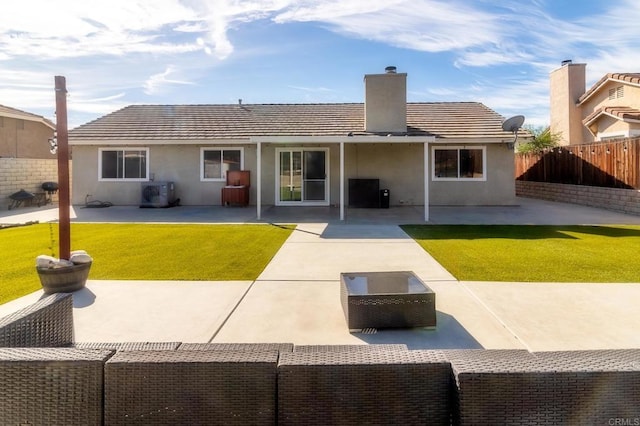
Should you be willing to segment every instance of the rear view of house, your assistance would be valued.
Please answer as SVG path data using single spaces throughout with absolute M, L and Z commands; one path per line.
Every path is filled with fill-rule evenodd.
M 74 182 L 72 203 L 82 205 L 87 194 L 120 205 L 139 205 L 142 189 L 147 182 L 172 182 L 183 205 L 220 205 L 222 188 L 227 185 L 227 171 L 246 170 L 250 172 L 249 204 L 256 206 L 259 218 L 262 206 L 340 206 L 342 218 L 346 207 L 357 207 L 364 196 L 375 205 L 380 190 L 386 190 L 390 206 L 424 206 L 427 220 L 429 205 L 509 205 L 515 202 L 512 134 L 501 129 L 503 117 L 478 102 L 406 103 L 407 74 L 396 72 L 395 67 L 388 67 L 383 74 L 364 75 L 365 103 L 308 104 L 158 105 L 131 105 L 72 130 L 69 139 L 74 152 L 73 172 Z

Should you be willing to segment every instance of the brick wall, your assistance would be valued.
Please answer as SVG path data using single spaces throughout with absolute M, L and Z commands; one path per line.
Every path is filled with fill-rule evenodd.
M 526 197 L 546 200 L 572 203 L 611 210 L 629 214 L 640 215 L 640 190 L 630 189 L 623 189 L 576 185 L 516 180 L 516 195 Z
M 6 210 L 11 202 L 10 195 L 22 189 L 31 192 L 44 192 L 41 188 L 42 183 L 49 181 L 58 182 L 57 159 L 36 159 L 14 158 L 0 158 L 0 209 Z M 52 197 L 54 202 L 58 202 L 57 194 Z

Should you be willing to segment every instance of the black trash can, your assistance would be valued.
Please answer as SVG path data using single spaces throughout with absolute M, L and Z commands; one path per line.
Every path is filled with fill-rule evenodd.
M 380 208 L 386 208 L 388 209 L 390 205 L 390 193 L 389 189 L 384 189 L 380 190 Z

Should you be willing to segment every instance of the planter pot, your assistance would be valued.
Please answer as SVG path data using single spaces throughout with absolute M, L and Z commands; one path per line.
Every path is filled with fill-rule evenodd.
M 79 290 L 85 287 L 86 281 L 88 277 L 91 265 L 91 262 L 83 264 L 78 264 L 68 267 L 53 269 L 36 267 L 45 295 L 60 292 L 71 292 Z

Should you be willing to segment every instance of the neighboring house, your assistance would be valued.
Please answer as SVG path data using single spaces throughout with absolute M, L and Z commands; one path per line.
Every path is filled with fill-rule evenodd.
M 482 104 L 472 102 L 406 103 L 406 75 L 389 66 L 385 74 L 365 75 L 365 104 L 248 104 L 224 105 L 132 105 L 76 128 L 68 136 L 74 152 L 72 204 L 83 204 L 86 196 L 120 205 L 139 205 L 143 184 L 152 180 L 175 182 L 177 195 L 182 205 L 220 205 L 226 171 L 243 169 L 251 172 L 250 203 L 257 206 L 258 219 L 263 206 L 339 206 L 341 216 L 357 194 L 349 191 L 350 179 L 379 179 L 379 189 L 389 189 L 391 206 L 409 205 L 424 206 L 426 221 L 429 205 L 509 205 L 515 202 L 513 134 L 501 130 L 502 117 Z
M 19 158 L 48 159 L 55 158 L 50 152 L 50 145 L 47 141 L 54 136 L 55 124 L 43 117 L 6 106 L 0 105 L 0 157 L 5 158 Z
M 550 102 L 551 132 L 560 134 L 563 145 L 581 144 L 610 139 L 640 136 L 640 73 L 609 73 L 587 90 L 585 76 L 586 64 L 574 64 L 570 61 L 564 61 L 561 67 L 550 74 Z

